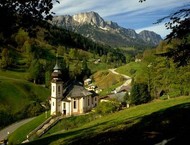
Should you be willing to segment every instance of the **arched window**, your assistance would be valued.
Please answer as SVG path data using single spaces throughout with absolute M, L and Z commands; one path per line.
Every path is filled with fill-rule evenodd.
M 54 93 L 55 89 L 55 86 L 52 86 L 52 90 Z
M 76 109 L 76 101 L 75 98 L 73 104 L 74 102 L 74 109 Z

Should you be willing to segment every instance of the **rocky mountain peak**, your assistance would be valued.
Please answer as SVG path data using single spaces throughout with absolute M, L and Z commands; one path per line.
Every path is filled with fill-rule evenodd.
M 139 33 L 139 34 L 144 41 L 147 42 L 155 44 L 155 45 L 159 43 L 160 41 L 161 40 L 162 40 L 161 36 L 152 31 L 144 30 Z
M 105 22 L 101 16 L 100 18 L 100 15 L 98 13 L 94 12 L 87 12 L 85 13 L 81 13 L 73 15 L 73 19 L 79 23 L 82 24 L 89 24 L 97 26 L 105 27 L 106 23 L 105 25 Z
M 120 26 L 116 23 L 111 21 L 105 21 L 98 13 L 94 12 L 84 12 L 86 13 L 82 13 L 76 14 L 72 16 L 68 15 L 58 16 L 54 17 L 51 23 L 54 25 L 60 26 L 80 34 L 91 39 L 95 41 L 98 41 L 102 43 L 108 43 L 109 45 L 126 46 L 130 46 L 139 45 L 137 46 L 146 45 L 156 45 L 162 40 L 161 36 L 153 32 L 149 31 L 143 31 L 138 34 L 132 29 L 127 29 Z

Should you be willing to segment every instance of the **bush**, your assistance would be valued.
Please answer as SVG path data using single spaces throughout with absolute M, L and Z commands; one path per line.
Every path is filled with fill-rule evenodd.
M 0 110 L 0 119 L 1 117 L 0 122 L 0 129 L 1 129 L 9 124 L 14 121 L 14 119 L 13 115 L 10 114 L 10 113 L 3 110 Z
M 118 102 L 114 101 L 110 101 L 108 102 L 100 102 L 96 108 L 95 109 L 96 113 L 101 114 L 105 114 L 112 113 L 118 110 L 120 110 L 120 104 Z

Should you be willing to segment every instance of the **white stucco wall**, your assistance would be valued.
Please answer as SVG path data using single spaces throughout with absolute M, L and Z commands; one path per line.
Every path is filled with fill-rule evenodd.
M 83 110 L 83 98 L 82 96 L 79 100 L 79 111 L 80 113 L 84 113 Z
M 61 106 L 61 113 L 65 115 L 70 116 L 71 114 L 70 106 L 70 102 L 64 101 L 62 101 Z M 65 111 L 66 114 L 64 114 L 64 109 Z M 64 106 L 64 102 L 65 104 L 65 109 Z
M 51 98 L 51 115 L 55 115 L 56 111 L 56 104 L 57 106 L 56 99 L 55 98 Z
M 62 112 L 62 104 L 61 100 L 63 92 L 63 86 L 62 82 L 51 82 L 51 115 L 55 115 L 59 112 L 63 113 Z
M 63 93 L 63 87 L 62 82 L 57 83 L 59 82 L 55 83 L 51 83 L 51 96 L 54 97 L 61 98 Z
M 97 106 L 98 102 L 97 98 L 95 102 L 95 97 L 90 96 L 86 96 L 83 100 L 83 112 L 85 112 L 90 111 L 94 106 L 95 108 L 95 103 Z

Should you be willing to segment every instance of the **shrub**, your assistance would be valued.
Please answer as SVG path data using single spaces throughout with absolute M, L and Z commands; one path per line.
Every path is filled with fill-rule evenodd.
M 114 101 L 111 101 L 107 102 L 100 102 L 96 108 L 95 109 L 96 113 L 101 114 L 106 114 L 114 112 L 120 109 L 120 104 L 118 102 Z

